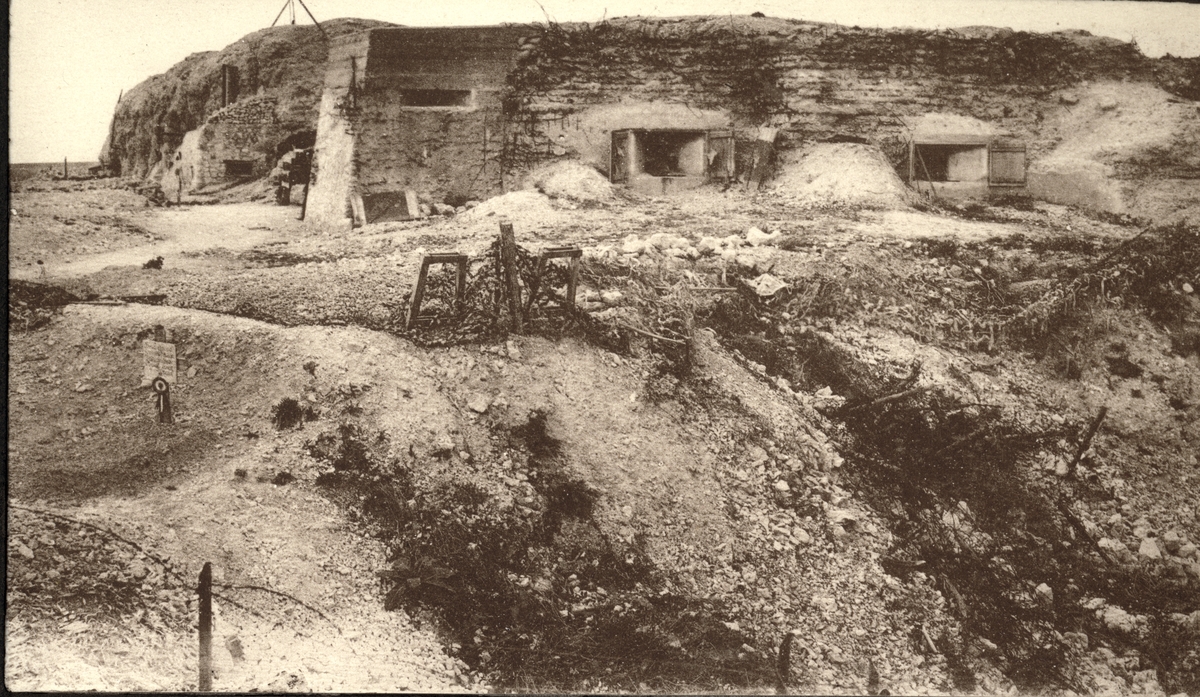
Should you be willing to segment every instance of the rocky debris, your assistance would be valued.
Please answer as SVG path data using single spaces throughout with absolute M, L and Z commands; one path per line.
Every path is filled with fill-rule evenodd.
M 1158 545 L 1153 538 L 1147 537 L 1142 539 L 1138 551 L 1139 556 L 1150 559 L 1160 559 L 1162 555 Z
M 608 290 L 600 293 L 599 296 L 601 301 L 606 305 L 613 306 L 621 304 L 624 299 L 624 294 L 618 290 Z
M 516 222 L 540 216 L 551 216 L 555 209 L 549 197 L 539 192 L 525 190 L 511 192 L 485 200 L 469 211 L 464 213 L 463 218 L 469 222 L 487 221 L 492 222 L 503 219 Z M 434 205 L 436 213 L 438 203 Z
M 532 188 L 552 198 L 561 198 L 577 202 L 594 204 L 612 201 L 615 197 L 612 185 L 607 178 L 593 168 L 576 161 L 565 160 L 546 165 L 533 171 L 527 176 L 525 188 Z
M 1107 628 L 1124 633 L 1137 636 L 1144 636 L 1149 630 L 1149 620 L 1146 616 L 1131 614 L 1120 607 L 1108 605 L 1096 610 L 1097 618 L 1101 620 Z
M 752 227 L 747 230 L 745 239 L 748 244 L 752 246 L 759 246 L 776 243 L 782 234 L 778 231 L 771 233 L 767 233 L 756 227 Z
M 467 404 L 468 408 L 477 413 L 481 414 L 486 413 L 492 402 L 492 398 L 486 394 L 480 393 L 474 393 L 469 398 Z
M 635 233 L 627 236 L 621 241 L 620 253 L 632 256 L 657 253 L 666 256 L 696 260 L 706 257 L 715 256 L 753 270 L 768 271 L 771 260 L 775 258 L 777 250 L 767 248 L 781 238 L 782 232 L 767 233 L 757 227 L 749 227 L 745 236 L 731 235 L 721 238 L 703 236 L 695 243 L 686 237 L 669 233 L 656 233 L 644 239 Z
M 1167 552 L 1171 554 L 1178 554 L 1181 548 L 1183 541 L 1178 532 L 1172 530 L 1167 532 L 1160 538 L 1162 543 L 1161 547 Z
M 759 297 L 769 298 L 773 296 L 783 289 L 789 287 L 787 283 L 770 274 L 763 274 L 748 282 L 748 284 Z
M 137 548 L 105 532 L 50 513 L 39 514 L 13 507 L 10 511 L 8 570 L 8 621 L 74 623 L 87 629 L 92 622 L 147 623 L 164 630 L 184 627 L 190 620 L 186 607 L 192 592 L 174 570 L 159 563 Z M 99 521 L 93 524 L 102 529 L 107 523 Z

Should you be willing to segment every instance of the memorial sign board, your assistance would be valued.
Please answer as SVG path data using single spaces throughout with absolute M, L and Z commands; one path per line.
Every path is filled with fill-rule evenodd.
M 144 363 L 143 383 L 148 384 L 156 377 L 162 377 L 170 384 L 175 384 L 177 380 L 176 344 L 150 340 L 143 341 Z

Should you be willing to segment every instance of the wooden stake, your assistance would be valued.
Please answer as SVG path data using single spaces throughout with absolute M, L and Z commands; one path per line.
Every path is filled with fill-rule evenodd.
M 1076 453 L 1068 469 L 1068 476 L 1073 476 L 1082 457 L 1088 449 L 1102 422 L 1106 416 L 1108 410 L 1108 406 L 1102 406 L 1079 445 Z
M 782 695 L 787 694 L 788 679 L 790 675 L 790 669 L 791 647 L 795 637 L 793 633 L 789 631 L 783 637 L 779 650 L 776 663 L 776 693 Z
M 212 691 L 212 574 L 211 563 L 205 562 L 199 577 L 198 593 L 199 597 L 199 691 Z
M 512 326 L 514 332 L 519 334 L 523 333 L 523 326 L 517 268 L 515 235 L 512 223 L 502 222 L 500 226 L 501 243 L 500 248 L 500 257 Z
M 64 158 L 63 169 L 63 177 L 64 179 L 68 177 L 68 169 L 67 158 Z

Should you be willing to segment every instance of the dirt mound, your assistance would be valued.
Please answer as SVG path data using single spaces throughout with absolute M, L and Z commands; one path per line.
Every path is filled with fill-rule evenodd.
M 308 25 L 283 25 L 252 33 L 221 50 L 192 54 L 164 73 L 149 78 L 126 93 L 117 107 L 109 139 L 102 148 L 100 159 L 127 176 L 142 177 L 147 175 L 165 150 L 173 150 L 179 146 L 185 133 L 199 127 L 210 116 L 221 108 L 221 68 L 228 65 L 237 69 L 237 93 L 278 98 L 280 140 L 296 130 L 315 130 L 329 44 L 316 26 Z M 385 22 L 355 19 L 336 19 L 321 24 L 330 39 L 380 26 L 390 26 Z
M 462 220 L 469 223 L 494 222 L 504 220 L 518 224 L 547 220 L 558 217 L 558 212 L 548 196 L 536 191 L 524 190 L 511 192 L 485 200 L 462 215 Z
M 783 163 L 772 190 L 775 196 L 791 204 L 806 207 L 845 206 L 886 209 L 906 207 L 916 196 L 904 185 L 883 153 L 873 146 L 853 143 L 821 143 L 783 156 Z
M 1031 162 L 1028 188 L 1033 195 L 1051 202 L 1087 206 L 1102 211 L 1148 217 L 1159 222 L 1200 221 L 1200 187 L 1195 183 L 1200 175 L 1200 119 L 1193 104 L 1185 103 L 1153 85 L 1104 82 L 1060 93 L 1061 108 L 1054 110 L 1049 132 L 1058 142 L 1048 154 Z
M 530 173 L 526 180 L 526 188 L 533 189 L 553 198 L 562 198 L 583 203 L 600 203 L 613 200 L 614 196 L 612 184 L 607 179 L 593 168 L 574 161 L 560 161 L 545 166 Z

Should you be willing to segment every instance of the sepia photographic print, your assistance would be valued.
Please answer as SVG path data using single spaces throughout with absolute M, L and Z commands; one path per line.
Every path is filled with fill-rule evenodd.
M 432 4 L 371 0 L 11 0 L 9 63 L 7 466 L 4 679 L 6 691 L 428 693 L 979 695 L 1200 695 L 1200 4 L 1085 0 L 451 0 Z

